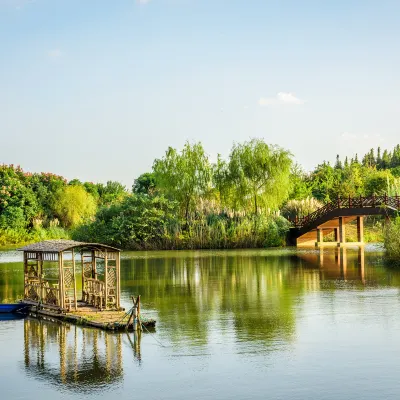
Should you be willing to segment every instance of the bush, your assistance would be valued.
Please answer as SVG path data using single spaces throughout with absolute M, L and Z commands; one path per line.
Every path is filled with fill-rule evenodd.
M 121 204 L 101 209 L 96 216 L 95 221 L 79 227 L 72 233 L 75 240 L 100 242 L 126 249 L 138 250 L 143 249 L 188 249 L 266 247 L 279 246 L 284 244 L 289 225 L 285 218 L 273 216 L 255 216 L 229 217 L 226 213 L 214 214 L 201 213 L 190 218 L 190 223 L 176 217 L 177 204 L 161 196 L 152 197 L 136 194 L 126 197 Z
M 384 244 L 388 257 L 393 258 L 400 259 L 400 217 L 398 217 L 392 221 L 385 227 L 384 234 Z

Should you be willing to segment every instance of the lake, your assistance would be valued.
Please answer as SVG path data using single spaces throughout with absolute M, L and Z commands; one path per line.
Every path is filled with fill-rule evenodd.
M 112 334 L 97 330 L 33 319 L 0 321 L 0 386 L 2 399 L 133 399 L 137 397 L 149 399 L 379 399 L 398 399 L 400 395 L 400 270 L 385 263 L 384 252 L 377 246 L 366 246 L 365 250 L 303 250 L 299 249 L 208 251 L 128 252 L 122 254 L 121 272 L 122 304 L 129 309 L 132 295 L 142 294 L 142 314 L 157 319 L 156 330 L 135 335 L 131 333 Z M 15 251 L 1 251 L 0 256 L 0 301 L 11 301 L 23 297 L 23 274 L 22 255 Z

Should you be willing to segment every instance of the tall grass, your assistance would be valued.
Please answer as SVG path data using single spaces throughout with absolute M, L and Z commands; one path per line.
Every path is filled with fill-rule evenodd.
M 189 225 L 182 221 L 174 219 L 169 220 L 164 224 L 159 224 L 156 230 L 151 229 L 152 235 L 141 235 L 140 226 L 148 228 L 149 222 L 141 223 L 137 230 L 127 234 L 125 229 L 112 229 L 112 225 L 120 227 L 111 220 L 105 224 L 100 221 L 76 229 L 73 234 L 73 238 L 77 240 L 102 242 L 125 249 L 138 250 L 198 249 L 258 248 L 267 247 L 275 247 L 284 245 L 289 224 L 283 217 L 275 216 L 228 217 L 227 215 L 208 215 L 192 220 Z
M 4 229 L 0 230 L 0 246 L 17 245 L 27 243 L 53 239 L 70 239 L 70 232 L 60 227 L 52 227 L 46 228 L 38 227 L 31 230 L 23 229 Z
M 384 245 L 386 249 L 388 257 L 400 260 L 400 217 L 398 217 L 389 223 L 385 226 L 384 235 Z
M 296 218 L 300 218 L 304 217 L 322 207 L 323 207 L 323 203 L 312 197 L 308 197 L 302 200 L 289 200 L 282 209 L 282 215 L 286 218 L 293 221 Z

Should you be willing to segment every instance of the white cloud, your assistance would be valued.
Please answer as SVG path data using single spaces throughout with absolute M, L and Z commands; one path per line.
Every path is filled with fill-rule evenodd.
M 53 49 L 48 52 L 48 56 L 52 59 L 57 59 L 63 56 L 63 52 L 59 49 Z
M 286 92 L 280 92 L 274 97 L 269 98 L 261 97 L 259 100 L 259 104 L 260 106 L 264 106 L 279 105 L 279 104 L 286 105 L 301 105 L 305 103 L 305 101 L 297 97 L 296 97 L 294 93 Z

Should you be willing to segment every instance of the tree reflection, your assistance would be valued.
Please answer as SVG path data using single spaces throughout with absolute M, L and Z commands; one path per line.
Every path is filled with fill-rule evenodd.
M 384 267 L 381 252 L 348 249 L 302 250 L 196 251 L 124 253 L 121 268 L 122 298 L 126 307 L 131 308 L 131 296 L 141 294 L 143 315 L 157 319 L 157 334 L 162 342 L 169 343 L 175 348 L 203 351 L 218 341 L 229 343 L 256 341 L 267 350 L 277 343 L 290 343 L 295 336 L 296 310 L 309 292 L 320 291 L 334 291 L 349 288 L 362 290 L 366 287 L 389 286 L 400 287 L 400 270 Z M 0 271 L 0 295 L 23 292 L 22 264 L 13 263 L 13 267 Z M 118 374 L 107 375 L 107 371 L 95 366 L 105 364 L 96 357 L 87 359 L 82 355 L 85 367 L 91 363 L 95 376 L 110 376 L 106 379 L 117 379 Z M 46 342 L 62 344 L 60 330 L 67 327 L 39 328 L 52 332 Z M 131 345 L 137 360 L 141 359 L 140 342 L 131 337 Z M 78 341 L 78 347 L 95 339 L 86 338 L 82 336 Z M 98 332 L 102 341 L 104 332 Z M 36 368 L 46 368 L 39 363 Z M 71 343 L 71 338 L 65 343 Z
M 231 253 L 227 252 L 197 253 L 180 252 L 174 257 L 160 257 L 129 259 L 123 261 L 122 275 L 125 292 L 143 294 L 145 309 L 152 309 L 157 312 L 158 326 L 165 329 L 171 341 L 176 344 L 190 342 L 192 346 L 204 346 L 210 341 L 210 331 L 218 330 L 222 335 L 228 324 L 233 324 L 237 340 L 260 340 L 267 344 L 275 339 L 289 340 L 293 334 L 295 325 L 294 304 L 298 295 L 303 289 L 301 283 L 302 277 L 293 273 L 293 267 L 286 257 L 278 256 L 267 256 L 262 251 L 258 254 L 250 255 L 245 252 Z

